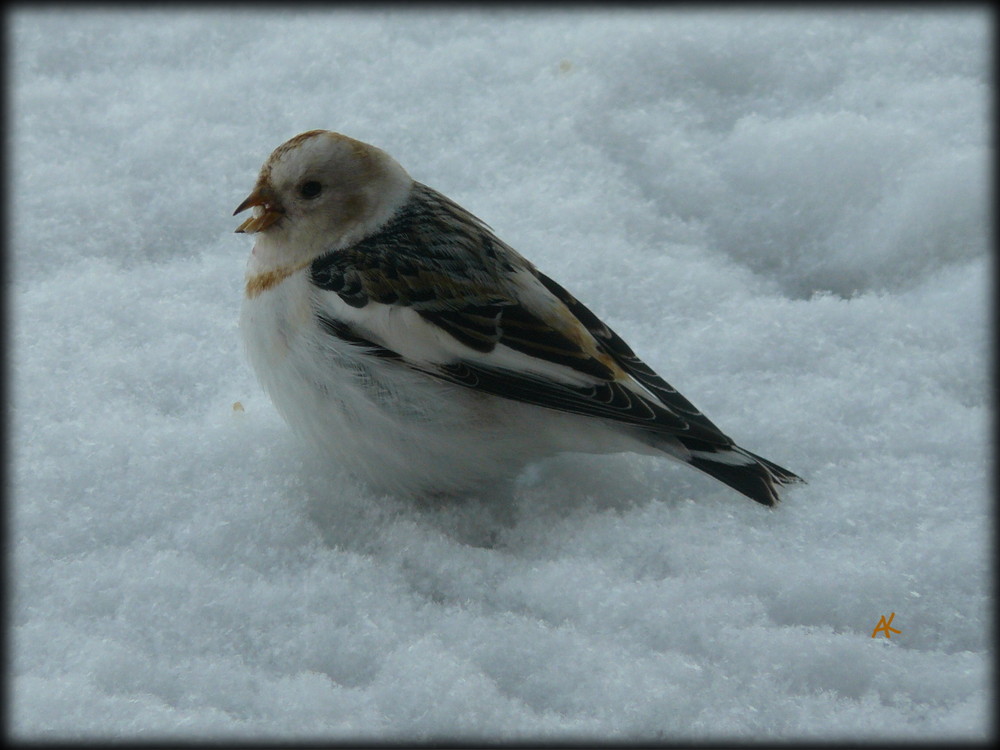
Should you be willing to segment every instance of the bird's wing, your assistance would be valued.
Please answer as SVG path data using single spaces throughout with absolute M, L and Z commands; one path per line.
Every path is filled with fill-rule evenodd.
M 548 291 L 563 304 L 572 316 L 584 327 L 597 343 L 599 349 L 612 358 L 619 367 L 636 383 L 651 394 L 658 402 L 690 423 L 723 436 L 722 431 L 688 400 L 638 357 L 628 344 L 588 308 L 562 287 L 544 274 L 538 273 L 539 280 Z M 732 444 L 727 437 L 723 443 Z
M 493 235 L 485 224 L 440 194 L 417 183 L 410 201 L 380 230 L 354 246 L 326 254 L 312 263 L 309 276 L 316 290 L 318 314 L 327 332 L 378 356 L 388 357 L 438 378 L 501 397 L 576 414 L 607 419 L 684 439 L 691 448 L 714 451 L 734 445 L 732 441 L 634 354 L 624 341 L 572 296 Z

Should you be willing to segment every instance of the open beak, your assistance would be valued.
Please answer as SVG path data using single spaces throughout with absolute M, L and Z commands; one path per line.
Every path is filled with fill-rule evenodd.
M 264 231 L 284 216 L 284 211 L 277 202 L 273 194 L 267 186 L 258 186 L 251 193 L 237 208 L 234 212 L 234 216 L 252 207 L 259 207 L 263 210 L 255 211 L 253 215 L 237 227 L 235 233 L 255 233 Z

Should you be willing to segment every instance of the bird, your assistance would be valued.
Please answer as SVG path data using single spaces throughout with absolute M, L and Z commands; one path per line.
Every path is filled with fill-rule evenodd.
M 461 496 L 506 486 L 530 463 L 559 453 L 635 453 L 665 456 L 699 470 L 764 506 L 776 506 L 781 486 L 804 481 L 792 472 L 739 446 L 633 352 L 626 342 L 579 300 L 497 236 L 487 224 L 438 191 L 413 179 L 395 159 L 379 148 L 330 130 L 309 130 L 279 145 L 263 164 L 253 189 L 232 215 L 253 211 L 234 231 L 255 236 L 248 262 L 239 325 L 247 357 L 262 387 L 294 433 L 381 492 L 419 496 Z

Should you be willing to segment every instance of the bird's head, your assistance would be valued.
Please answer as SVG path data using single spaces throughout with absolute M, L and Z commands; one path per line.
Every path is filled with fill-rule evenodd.
M 390 156 L 378 148 L 331 131 L 313 130 L 296 136 L 275 149 L 264 164 L 252 192 L 237 208 L 234 215 L 252 208 L 254 213 L 234 231 L 258 235 L 253 262 L 256 273 L 301 267 L 323 254 L 356 243 L 382 225 L 407 198 L 413 183 L 406 171 Z

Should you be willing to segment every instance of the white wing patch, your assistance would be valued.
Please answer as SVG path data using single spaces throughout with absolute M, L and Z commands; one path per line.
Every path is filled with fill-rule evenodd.
M 462 343 L 438 326 L 425 319 L 414 308 L 380 303 L 373 301 L 358 309 L 343 302 L 336 293 L 313 290 L 320 312 L 347 324 L 363 337 L 398 354 L 409 363 L 417 367 L 430 368 L 464 362 L 520 373 L 534 375 L 572 386 L 589 386 L 601 383 L 599 379 L 562 365 L 541 359 L 499 344 L 490 352 L 480 352 Z M 644 388 L 642 394 L 648 398 Z

